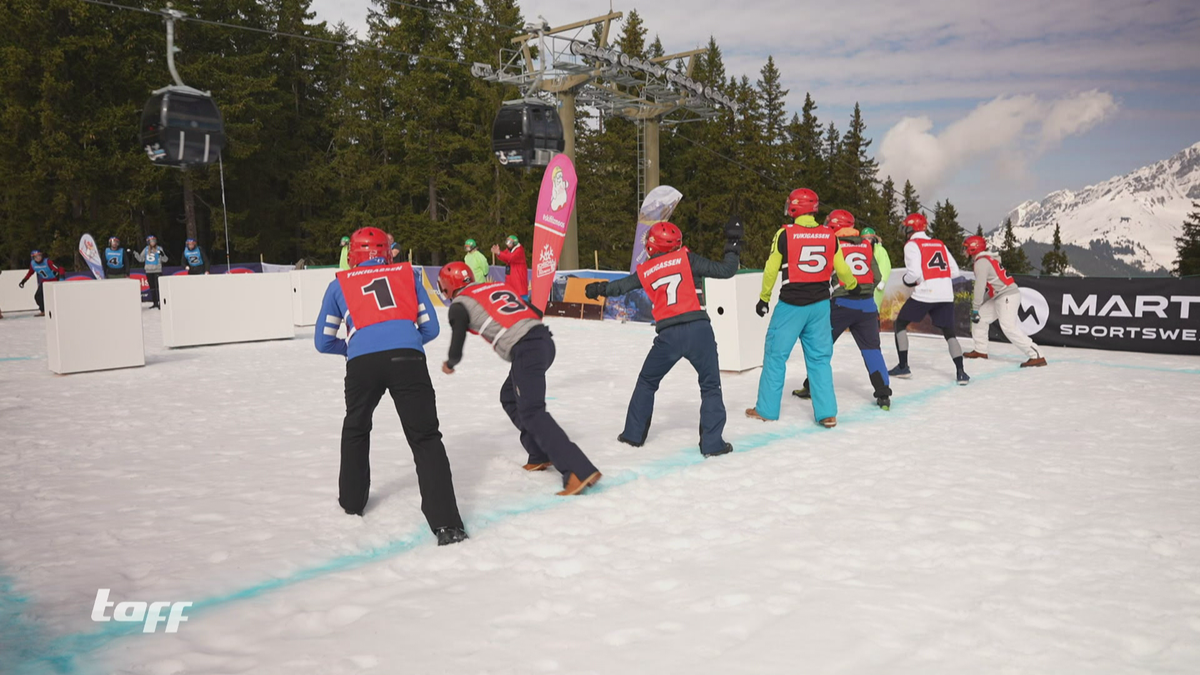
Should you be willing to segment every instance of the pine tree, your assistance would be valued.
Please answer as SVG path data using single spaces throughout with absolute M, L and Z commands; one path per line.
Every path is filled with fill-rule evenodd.
M 1004 225 L 1004 238 L 1000 253 L 1001 263 L 1010 274 L 1030 274 L 1033 270 L 1025 252 L 1021 247 L 1014 234 L 1011 218 L 1007 218 Z
M 940 203 L 935 210 L 935 215 L 931 228 L 933 232 L 932 236 L 942 241 L 950 253 L 962 267 L 966 261 L 963 247 L 964 233 L 958 222 L 958 215 L 956 209 L 948 198 L 944 203 Z
M 1044 254 L 1041 262 L 1042 274 L 1048 275 L 1061 276 L 1066 273 L 1069 263 L 1066 252 L 1062 249 L 1062 244 L 1059 225 L 1056 223 L 1053 239 L 1053 249 Z
M 1200 275 L 1200 202 L 1193 202 L 1194 210 L 1184 222 L 1181 236 L 1176 238 L 1177 248 L 1177 257 L 1173 271 L 1178 277 Z
M 978 223 L 976 233 L 975 231 L 975 236 L 984 237 L 984 232 L 981 224 L 979 224 Z

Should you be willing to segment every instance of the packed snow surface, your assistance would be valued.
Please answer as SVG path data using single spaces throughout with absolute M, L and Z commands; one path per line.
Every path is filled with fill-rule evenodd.
M 522 472 L 524 453 L 496 398 L 508 367 L 474 337 L 455 376 L 440 373 L 449 335 L 428 345 L 442 428 L 470 541 L 436 548 L 421 516 L 411 456 L 388 398 L 375 414 L 372 497 L 364 518 L 346 516 L 336 504 L 344 361 L 314 352 L 309 328 L 290 341 L 164 350 L 157 312 L 145 311 L 147 367 L 61 377 L 47 371 L 43 323 L 29 314 L 7 314 L 0 328 L 0 672 L 181 674 L 502 673 L 1200 673 L 1200 359 L 1048 348 L 1049 368 L 1020 370 L 1015 349 L 993 344 L 991 360 L 968 362 L 972 385 L 957 388 L 942 339 L 912 339 L 913 379 L 895 382 L 892 411 L 876 410 L 861 359 L 849 336 L 837 343 L 834 364 L 840 411 L 836 430 L 817 428 L 808 403 L 785 394 L 782 422 L 767 424 L 746 419 L 741 411 L 754 404 L 759 371 L 723 376 L 733 454 L 703 461 L 696 446 L 699 403 L 695 372 L 683 361 L 662 384 L 648 444 L 640 450 L 616 443 L 636 374 L 654 336 L 650 326 L 551 319 L 559 354 L 549 381 L 550 410 L 605 474 L 596 491 L 560 499 L 556 474 Z M 116 601 L 194 601 L 177 633 L 142 634 L 140 624 L 94 623 L 89 615 L 101 587 Z M 800 349 L 789 363 L 788 390 L 802 384 Z

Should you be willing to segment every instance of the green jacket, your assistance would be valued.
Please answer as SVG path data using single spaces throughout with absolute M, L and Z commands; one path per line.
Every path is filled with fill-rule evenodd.
M 889 255 L 884 247 L 880 244 L 876 244 L 874 248 L 874 258 L 879 270 L 879 276 L 875 286 L 874 297 L 877 308 L 881 308 L 886 283 L 890 275 L 892 268 Z
M 475 282 L 480 283 L 487 281 L 489 276 L 490 268 L 488 260 L 485 255 L 478 250 L 474 250 L 466 254 L 463 261 L 470 267 L 473 273 Z
M 341 249 L 339 264 L 339 267 L 342 271 L 350 268 L 348 260 L 349 247 L 344 245 Z

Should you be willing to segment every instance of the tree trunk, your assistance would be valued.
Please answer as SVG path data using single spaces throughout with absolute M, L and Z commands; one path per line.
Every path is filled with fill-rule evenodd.
M 184 199 L 186 230 L 186 235 L 188 239 L 197 239 L 195 199 L 191 174 L 184 169 L 183 174 Z

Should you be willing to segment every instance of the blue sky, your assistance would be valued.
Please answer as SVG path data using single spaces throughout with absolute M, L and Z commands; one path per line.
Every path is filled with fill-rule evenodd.
M 911 176 L 926 203 L 949 197 L 958 206 L 964 226 L 993 226 L 1016 204 L 1062 188 L 1076 189 L 1166 158 L 1200 140 L 1200 0 L 906 0 L 740 0 L 658 0 L 634 5 L 612 0 L 613 10 L 638 9 L 651 33 L 660 36 L 668 53 L 703 46 L 711 34 L 722 48 L 728 73 L 756 78 L 768 55 L 773 55 L 782 72 L 794 111 L 809 90 L 819 105 L 818 115 L 843 129 L 855 102 L 861 103 L 878 158 L 895 177 Z M 541 14 L 554 26 L 609 12 L 610 0 L 524 0 L 520 3 L 527 20 Z M 313 0 L 319 18 L 363 29 L 370 0 Z

